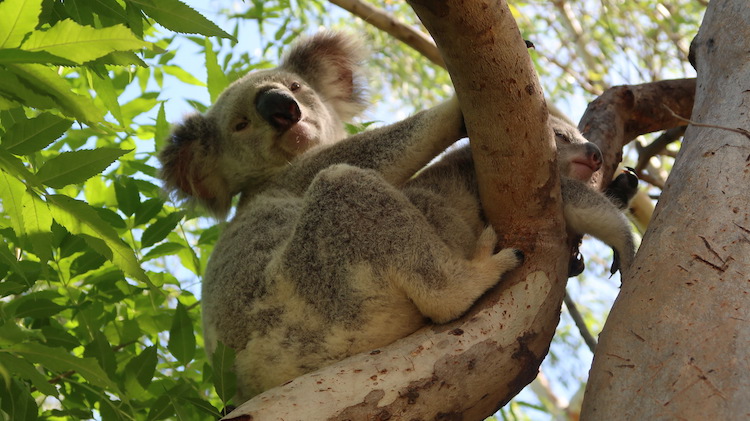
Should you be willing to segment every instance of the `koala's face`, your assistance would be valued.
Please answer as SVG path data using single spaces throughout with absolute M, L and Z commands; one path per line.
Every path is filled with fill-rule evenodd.
M 219 98 L 206 117 L 214 122 L 217 134 L 216 139 L 220 166 L 229 182 L 240 185 L 256 177 L 273 173 L 275 169 L 288 165 L 294 158 L 315 146 L 334 143 L 345 136 L 342 121 L 332 108 L 326 104 L 315 89 L 300 75 L 288 71 L 272 70 L 250 74 L 231 85 Z
M 175 126 L 169 143 L 160 153 L 161 173 L 166 189 L 199 201 L 215 214 L 221 216 L 227 213 L 233 196 L 238 193 L 255 191 L 261 188 L 276 174 L 294 163 L 295 158 L 315 147 L 334 143 L 346 137 L 342 124 L 361 112 L 366 104 L 359 66 L 364 49 L 358 40 L 341 33 L 323 32 L 299 42 L 287 53 L 278 68 L 251 73 L 230 85 L 206 114 L 194 114 Z
M 600 169 L 602 162 L 602 155 L 600 150 L 595 144 L 591 143 L 584 138 L 577 129 L 559 118 L 550 115 L 550 122 L 555 134 L 555 138 L 558 154 L 558 162 L 560 174 L 575 179 L 586 182 L 590 180 L 593 173 Z

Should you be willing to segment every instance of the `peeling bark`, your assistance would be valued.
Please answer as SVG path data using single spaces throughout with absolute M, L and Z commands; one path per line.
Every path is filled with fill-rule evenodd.
M 750 347 L 750 190 L 750 141 L 741 133 L 691 124 L 686 131 L 683 143 L 635 262 L 601 334 L 584 399 L 582 419 L 598 420 L 621 419 L 746 419 L 750 411 Z M 750 11 L 745 0 L 711 1 L 694 45 L 698 76 L 692 120 L 698 123 L 737 129 L 750 127 L 747 104 L 750 100 Z

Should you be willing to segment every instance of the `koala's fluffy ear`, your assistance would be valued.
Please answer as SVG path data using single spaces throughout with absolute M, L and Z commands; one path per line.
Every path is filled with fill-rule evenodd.
M 367 49 L 358 38 L 345 33 L 324 31 L 300 42 L 282 59 L 281 68 L 299 74 L 318 91 L 327 102 L 332 105 L 342 121 L 348 121 L 353 117 L 363 111 L 366 106 L 365 80 L 360 64 L 366 54 Z
M 191 201 L 197 201 L 218 217 L 225 217 L 231 205 L 232 194 L 229 189 L 218 162 L 219 153 L 216 141 L 216 129 L 211 120 L 200 114 L 196 114 L 189 117 L 181 124 L 174 127 L 168 144 L 158 156 L 162 166 L 160 177 L 164 180 L 166 191 L 176 193 L 178 197 L 186 197 Z

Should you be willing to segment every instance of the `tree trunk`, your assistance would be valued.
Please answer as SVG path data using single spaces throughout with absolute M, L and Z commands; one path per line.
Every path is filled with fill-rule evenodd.
M 637 256 L 631 276 L 624 280 L 622 289 L 601 335 L 584 400 L 582 418 L 592 420 L 645 419 L 706 419 L 729 420 L 746 419 L 750 413 L 750 346 L 750 169 L 750 120 L 748 112 L 750 101 L 750 11 L 745 0 L 717 0 L 710 2 L 703 23 L 694 43 L 698 74 L 693 120 L 685 135 L 682 147 Z
M 386 347 L 353 357 L 304 376 L 259 395 L 242 405 L 225 418 L 236 420 L 316 419 L 360 420 L 381 419 L 484 419 L 505 404 L 536 376 L 539 365 L 547 352 L 559 318 L 568 265 L 552 133 L 546 124 L 547 110 L 526 48 L 506 3 L 469 0 L 440 2 L 438 9 L 431 9 L 433 2 L 413 6 L 435 37 L 456 85 L 477 160 L 476 165 L 486 214 L 500 234 L 502 247 L 517 247 L 526 252 L 527 262 L 497 288 L 488 294 L 463 318 L 449 324 L 427 327 Z

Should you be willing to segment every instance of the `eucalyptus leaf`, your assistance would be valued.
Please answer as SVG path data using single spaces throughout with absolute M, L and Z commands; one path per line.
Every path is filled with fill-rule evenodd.
M 39 170 L 36 174 L 39 182 L 54 188 L 61 188 L 67 185 L 82 183 L 92 176 L 99 174 L 103 171 L 128 151 L 114 148 L 101 148 L 92 150 L 81 150 L 62 153 L 46 162 Z
M 178 302 L 170 333 L 167 347 L 175 358 L 185 366 L 194 358 L 196 343 L 194 333 L 193 324 L 186 309 L 182 304 Z

